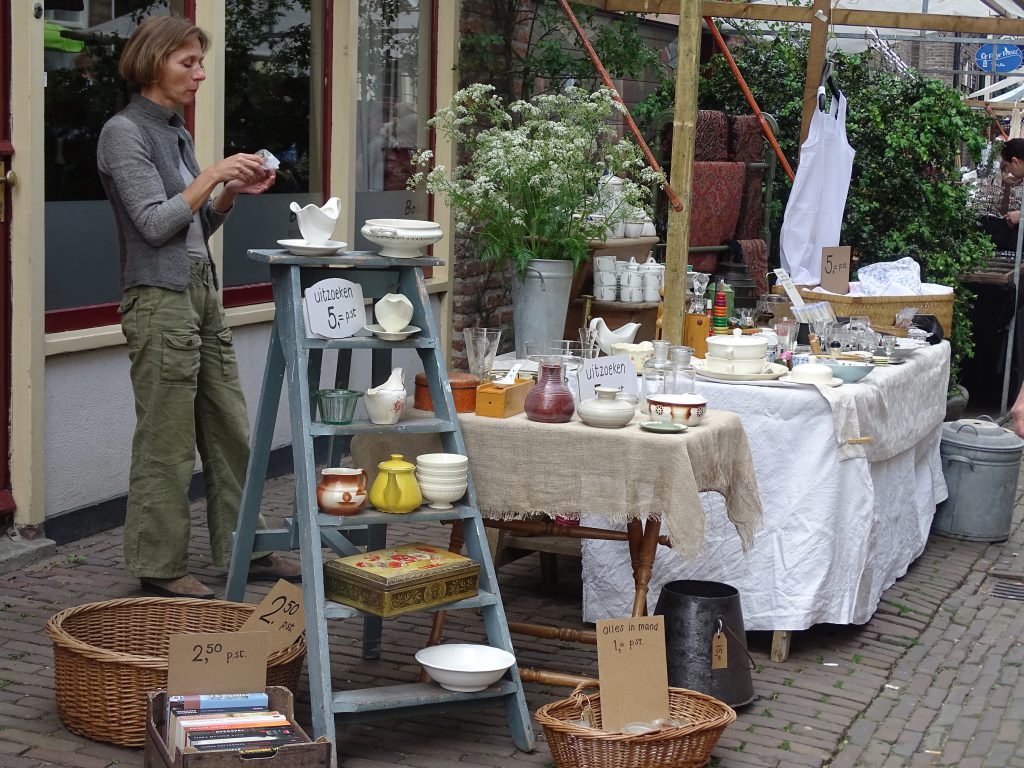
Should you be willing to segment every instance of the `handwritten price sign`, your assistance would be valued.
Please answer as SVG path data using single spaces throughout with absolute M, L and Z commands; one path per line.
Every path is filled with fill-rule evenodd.
M 215 633 L 196 633 L 172 635 L 169 639 L 168 674 L 168 695 L 232 693 L 259 691 L 265 689 L 268 648 L 267 632 L 219 632 Z
M 597 621 L 597 640 L 599 675 L 601 686 L 602 724 L 607 731 L 617 730 L 628 723 L 636 721 L 647 722 L 669 716 L 669 706 L 664 616 L 649 616 L 626 619 L 610 619 Z
M 268 636 L 268 653 L 273 653 L 289 647 L 304 630 L 305 622 L 301 587 L 280 579 L 274 587 L 255 609 L 243 625 L 239 628 L 239 632 L 266 632 Z
M 304 309 L 306 317 L 307 329 L 311 334 L 328 338 L 347 338 L 352 336 L 366 324 L 366 313 L 361 285 L 339 278 L 327 278 L 307 288 L 304 293 Z

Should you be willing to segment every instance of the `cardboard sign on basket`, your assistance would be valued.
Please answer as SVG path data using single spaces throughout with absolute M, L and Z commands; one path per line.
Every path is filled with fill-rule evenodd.
M 851 246 L 846 246 L 822 247 L 821 278 L 821 285 L 825 290 L 838 294 L 847 294 L 849 290 L 849 284 L 851 257 Z
M 305 620 L 301 586 L 289 583 L 282 578 L 264 598 L 238 631 L 243 632 L 268 632 L 268 655 L 285 649 L 292 645 L 305 628 Z
M 633 722 L 649 723 L 657 719 L 666 719 L 670 717 L 664 621 L 662 615 L 622 619 L 599 620 L 596 625 L 601 704 L 602 730 L 614 732 Z
M 239 693 L 265 690 L 268 652 L 268 631 L 253 632 L 225 632 L 176 634 L 169 637 L 168 672 L 167 695 Z

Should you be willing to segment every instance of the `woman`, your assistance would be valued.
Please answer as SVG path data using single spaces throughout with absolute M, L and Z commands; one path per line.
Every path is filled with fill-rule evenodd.
M 161 595 L 208 598 L 215 594 L 188 572 L 189 510 L 187 492 L 199 448 L 207 494 L 207 517 L 214 565 L 228 565 L 248 457 L 248 418 L 239 380 L 231 332 L 226 325 L 207 240 L 224 221 L 238 194 L 260 194 L 272 186 L 276 177 L 255 154 L 239 153 L 200 170 L 195 159 L 192 139 L 176 109 L 191 104 L 204 77 L 203 60 L 208 41 L 206 33 L 183 18 L 149 17 L 131 36 L 119 60 L 119 74 L 139 89 L 128 106 L 104 124 L 97 150 L 97 166 L 117 224 L 124 300 L 120 304 L 121 325 L 128 344 L 137 421 L 134 435 L 125 527 L 125 568 L 140 579 L 144 589 Z M 274 555 L 257 555 L 250 566 L 250 579 L 299 579 L 299 565 Z

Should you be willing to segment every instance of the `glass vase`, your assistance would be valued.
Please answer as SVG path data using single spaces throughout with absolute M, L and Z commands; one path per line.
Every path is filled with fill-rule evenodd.
M 540 363 L 538 381 L 528 394 L 524 404 L 524 410 L 528 419 L 533 421 L 551 423 L 562 423 L 570 421 L 575 411 L 574 399 L 570 389 L 563 383 L 560 364 Z

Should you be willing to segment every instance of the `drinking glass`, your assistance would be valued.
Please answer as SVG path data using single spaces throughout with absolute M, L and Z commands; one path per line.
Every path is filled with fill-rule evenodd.
M 578 330 L 582 351 L 582 357 L 586 359 L 597 357 L 600 355 L 600 349 L 598 343 L 598 334 L 596 330 L 592 330 L 588 328 L 581 328 Z
M 492 367 L 499 344 L 501 335 L 500 329 L 474 327 L 462 330 L 470 372 L 482 380 L 485 380 Z

